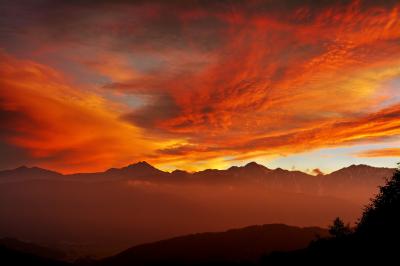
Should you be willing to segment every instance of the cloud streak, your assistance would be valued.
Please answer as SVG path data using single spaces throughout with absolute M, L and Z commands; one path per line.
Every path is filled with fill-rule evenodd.
M 400 148 L 386 148 L 382 149 L 376 149 L 364 151 L 357 154 L 357 156 L 362 157 L 400 157 Z

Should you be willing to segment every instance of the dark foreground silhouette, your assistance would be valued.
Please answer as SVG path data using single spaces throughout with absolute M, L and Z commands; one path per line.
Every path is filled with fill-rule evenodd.
M 280 224 L 269 224 L 271 225 L 253 226 L 240 229 L 235 229 L 217 233 L 203 233 L 174 238 L 153 243 L 140 245 L 129 249 L 115 256 L 103 260 L 98 263 L 103 266 L 122 265 L 204 265 L 245 264 L 256 263 L 265 252 L 271 252 L 276 250 L 285 251 L 290 251 L 305 247 L 313 240 L 319 237 L 324 237 L 330 234 L 324 229 L 314 227 L 302 228 Z
M 400 231 L 400 173 L 399 168 L 381 189 L 379 193 L 366 208 L 356 227 L 352 230 L 343 224 L 340 219 L 336 219 L 330 230 L 333 237 L 319 239 L 314 241 L 306 248 L 294 250 L 295 246 L 290 246 L 305 235 L 288 226 L 282 225 L 269 225 L 273 230 L 267 233 L 260 227 L 255 226 L 237 230 L 232 230 L 222 233 L 210 233 L 187 236 L 138 246 L 127 250 L 115 256 L 98 261 L 81 260 L 74 265 L 118 266 L 127 265 L 347 265 L 351 264 L 382 265 L 388 264 L 397 265 L 399 259 L 398 255 Z M 66 263 L 11 249 L 0 245 L 0 265 L 72 265 Z M 269 239 L 264 243 L 261 239 Z M 316 230 L 314 229 L 297 229 L 302 230 Z M 275 250 L 281 250 L 278 252 L 271 252 Z
M 20 266 L 18 265 L 25 266 L 67 266 L 71 264 L 64 262 L 53 259 L 40 256 L 24 251 L 21 251 L 14 249 L 9 248 L 3 245 L 0 245 L 0 265 L 7 266 Z
M 382 186 L 379 193 L 366 208 L 355 229 L 352 233 L 345 227 L 337 231 L 336 237 L 325 239 L 321 239 L 310 244 L 309 248 L 292 252 L 277 252 L 262 258 L 262 265 L 322 265 L 359 265 L 398 265 L 400 260 L 399 254 L 400 242 L 400 169 L 397 169 L 392 178 L 387 181 L 386 185 Z
M 63 251 L 45 246 L 39 245 L 35 243 L 22 241 L 19 240 L 14 238 L 4 238 L 0 239 L 0 247 L 9 249 L 10 250 L 14 250 L 22 253 L 26 253 L 40 257 L 55 260 L 64 260 L 66 259 L 66 255 Z
M 74 263 L 80 265 L 171 265 L 213 265 L 214 263 L 219 265 L 244 264 L 253 264 L 259 261 L 259 259 L 265 252 L 294 250 L 306 247 L 310 242 L 318 237 L 325 237 L 329 235 L 328 230 L 315 227 L 303 228 L 281 224 L 268 224 L 270 225 L 251 226 L 243 228 L 229 230 L 224 232 L 204 233 L 195 234 L 168 239 L 151 243 L 135 246 L 114 256 L 98 261 L 87 259 L 81 259 Z M 25 253 L 24 260 L 25 265 L 38 265 L 35 263 L 44 261 L 49 265 L 57 262 L 51 259 L 58 253 L 40 246 L 11 239 L 0 240 L 0 246 L 3 246 L 3 251 L 5 255 L 8 251 L 8 262 L 21 258 L 20 254 Z M 20 255 L 15 256 L 14 252 Z M 0 261 L 0 265 L 5 265 Z

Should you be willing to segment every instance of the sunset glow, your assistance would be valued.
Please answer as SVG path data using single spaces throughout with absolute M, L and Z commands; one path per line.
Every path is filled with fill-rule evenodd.
M 224 168 L 257 160 L 268 166 L 282 165 L 302 170 L 318 168 L 328 172 L 364 159 L 372 165 L 393 167 L 400 154 L 400 6 L 397 1 L 344 1 L 340 4 L 325 0 L 313 6 L 294 1 L 284 1 L 280 4 L 255 0 L 243 5 L 240 1 L 220 2 L 186 1 L 182 4 L 174 1 L 140 1 L 128 4 L 124 1 L 106 2 L 89 1 L 84 4 L 73 4 L 69 1 L 51 1 L 46 5 L 34 1 L 25 3 L 23 8 L 16 2 L 1 4 L 0 53 L 0 107 L 1 125 L 0 144 L 2 161 L 1 168 L 13 168 L 23 164 L 40 166 L 66 173 L 103 170 L 145 160 L 163 170 L 184 169 L 191 171 L 209 168 Z M 329 154 L 329 164 L 322 159 L 321 154 Z

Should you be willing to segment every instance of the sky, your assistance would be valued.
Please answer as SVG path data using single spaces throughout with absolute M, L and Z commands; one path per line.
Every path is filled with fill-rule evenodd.
M 193 171 L 208 168 L 224 168 L 256 161 L 273 168 L 280 167 L 313 173 L 313 168 L 326 173 L 353 164 L 395 167 L 400 155 L 400 3 L 396 1 L 302 1 L 291 0 L 207 1 L 195 0 L 179 1 L 33 1 L 3 0 L 0 4 L 0 155 L 0 169 L 14 168 L 21 165 L 38 166 L 66 173 L 97 171 L 145 160 L 163 170 L 183 169 Z

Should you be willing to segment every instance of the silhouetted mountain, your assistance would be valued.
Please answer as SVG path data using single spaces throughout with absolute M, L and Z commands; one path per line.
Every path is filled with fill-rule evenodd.
M 356 182 L 362 185 L 377 185 L 377 181 L 381 182 L 381 180 L 384 180 L 392 175 L 395 169 L 391 168 L 374 167 L 366 165 L 352 165 L 348 167 L 343 168 L 333 172 L 327 175 L 322 180 L 330 185 L 340 184 L 344 186 L 348 185 L 349 183 Z
M 49 179 L 58 178 L 62 177 L 62 174 L 52 171 L 37 167 L 30 167 L 22 166 L 12 170 L 6 170 L 0 171 L 0 182 L 17 181 L 22 181 L 32 179 Z
M 209 169 L 193 173 L 194 180 L 201 182 L 212 183 L 225 183 L 248 182 L 258 182 L 262 181 L 271 170 L 264 166 L 256 163 L 252 162 L 240 167 L 233 166 L 225 170 Z
M 125 167 L 119 168 L 111 168 L 103 172 L 87 173 L 79 173 L 75 174 L 65 175 L 66 178 L 81 179 L 89 181 L 101 181 L 111 179 L 111 180 L 122 179 L 144 179 L 148 180 L 161 181 L 166 178 L 170 176 L 170 173 L 162 171 L 156 168 L 144 161 L 132 164 Z
M 29 168 L 24 166 L 11 170 L 0 171 L 0 181 L 20 181 L 32 179 L 52 179 L 57 178 L 61 180 L 70 179 L 80 179 L 88 181 L 98 181 L 122 179 L 135 179 L 159 182 L 170 182 L 177 181 L 193 183 L 193 182 L 208 183 L 221 183 L 225 184 L 245 182 L 255 182 L 260 183 L 268 187 L 283 189 L 292 192 L 313 194 L 318 193 L 333 195 L 337 192 L 341 193 L 345 190 L 356 188 L 368 188 L 374 190 L 379 185 L 384 183 L 385 177 L 389 176 L 393 173 L 394 169 L 390 168 L 381 168 L 364 165 L 354 165 L 335 171 L 330 174 L 314 176 L 300 171 L 290 171 L 279 168 L 275 169 L 270 169 L 262 165 L 253 162 L 241 167 L 233 166 L 225 170 L 209 169 L 192 173 L 180 170 L 176 170 L 170 173 L 159 170 L 146 162 L 142 161 L 122 168 L 111 168 L 103 172 L 89 173 L 81 173 L 65 175 L 52 171 L 35 167 Z
M 166 177 L 170 174 L 168 173 L 160 170 L 156 168 L 144 161 L 133 164 L 132 164 L 122 168 L 111 168 L 104 173 L 109 174 L 119 177 L 119 176 L 137 178 L 145 178 L 152 179 L 162 177 Z
M 65 266 L 72 265 L 66 262 L 63 262 L 48 258 L 41 257 L 36 255 L 9 248 L 0 244 L 0 265 L 5 266 L 15 266 L 19 265 L 24 266 Z
M 254 162 L 251 162 L 242 167 L 239 167 L 233 166 L 226 170 L 228 172 L 233 174 L 234 175 L 242 175 L 253 178 L 259 178 L 265 176 L 268 172 L 273 171 L 262 165 L 258 164 Z
M 183 170 L 175 169 L 177 170 L 175 170 L 172 172 L 171 173 L 172 176 L 178 176 L 176 177 L 186 178 L 190 176 L 190 173 Z
M 0 240 L 0 246 L 17 251 L 30 254 L 44 258 L 59 260 L 61 260 L 65 258 L 66 254 L 62 251 L 55 249 L 43 246 L 33 243 L 21 241 L 17 239 L 13 238 L 3 238 L 1 239 Z
M 300 171 L 291 171 L 279 168 L 273 170 L 268 173 L 266 177 L 267 185 L 278 189 L 283 190 L 299 193 L 312 194 L 318 194 L 318 188 L 320 184 L 320 177 L 309 175 Z
M 310 242 L 318 237 L 324 237 L 328 235 L 327 230 L 315 227 L 303 228 L 278 224 L 269 224 L 271 225 L 253 226 L 240 229 L 229 230 L 225 232 L 211 233 L 202 233 L 179 237 L 147 244 L 139 245 L 129 249 L 115 256 L 102 260 L 99 265 L 115 266 L 132 265 L 142 266 L 147 265 L 200 265 L 214 263 L 233 263 L 256 262 L 262 254 L 269 253 L 273 251 L 288 251 L 306 247 Z
M 377 191 L 377 187 L 384 184 L 386 179 L 394 174 L 395 168 L 388 168 L 374 167 L 366 165 L 351 165 L 351 166 L 340 169 L 327 175 L 321 176 L 321 193 L 325 194 L 334 195 L 342 198 L 355 200 L 359 202 L 367 202 Z

